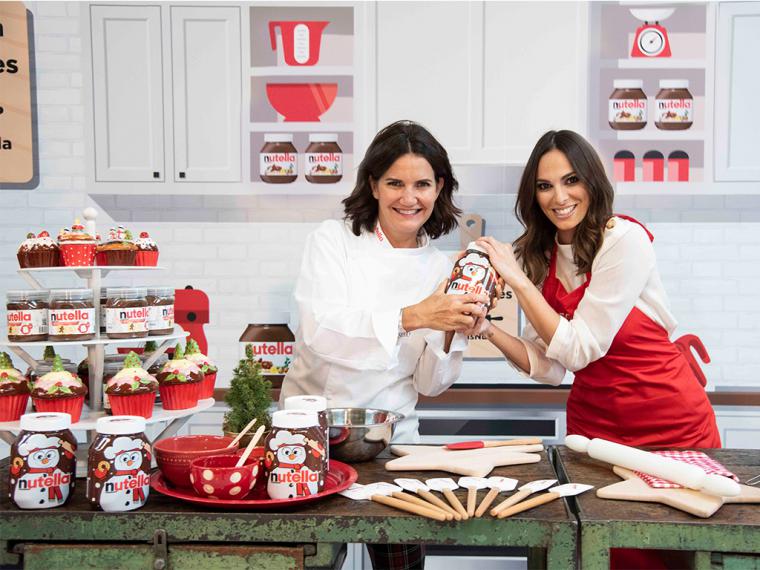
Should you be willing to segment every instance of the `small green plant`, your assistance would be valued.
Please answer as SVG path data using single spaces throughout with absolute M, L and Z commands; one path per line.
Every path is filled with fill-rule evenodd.
M 253 418 L 257 419 L 256 426 L 266 425 L 268 430 L 271 426 L 271 418 L 269 410 L 272 403 L 271 382 L 263 377 L 260 364 L 253 359 L 252 348 L 249 344 L 246 348 L 246 358 L 242 359 L 234 370 L 233 377 L 225 401 L 230 407 L 224 418 L 224 429 L 229 432 L 236 433 L 241 431 Z

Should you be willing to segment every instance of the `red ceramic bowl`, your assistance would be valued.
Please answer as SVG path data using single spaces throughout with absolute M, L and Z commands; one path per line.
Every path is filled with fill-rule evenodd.
M 263 454 L 263 448 L 257 448 L 262 451 L 257 454 L 255 449 L 241 467 L 235 467 L 240 457 L 236 455 L 217 455 L 198 458 L 191 462 L 190 479 L 194 490 L 201 497 L 224 500 L 241 499 L 248 495 L 255 486 L 261 466 L 261 458 Z
M 233 448 L 226 448 L 233 441 L 232 437 L 208 435 L 189 435 L 172 437 L 160 440 L 153 447 L 156 458 L 157 465 L 168 481 L 179 488 L 191 488 L 192 484 L 190 480 L 190 466 L 192 461 L 201 457 L 216 455 L 229 455 L 234 456 L 238 449 L 237 443 Z
M 287 84 L 271 83 L 266 86 L 267 96 L 272 106 L 279 114 L 284 116 L 286 122 L 296 121 L 311 122 L 318 122 L 320 116 L 330 108 L 337 96 L 337 83 L 299 83 Z

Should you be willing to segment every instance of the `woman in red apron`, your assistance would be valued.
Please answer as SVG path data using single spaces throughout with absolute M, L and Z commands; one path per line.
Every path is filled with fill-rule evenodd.
M 515 292 L 528 321 L 522 338 L 514 337 L 491 325 L 485 333 L 516 367 L 537 380 L 559 385 L 567 369 L 576 374 L 567 404 L 567 433 L 601 438 L 633 446 L 658 446 L 690 448 L 713 448 L 721 445 L 712 407 L 683 354 L 668 338 L 675 326 L 655 263 L 651 233 L 633 218 L 612 214 L 613 190 L 596 151 L 582 137 L 571 131 L 549 131 L 538 142 L 526 164 L 514 209 L 525 230 L 513 247 L 485 237 L 477 242 L 486 249 L 497 272 Z M 683 559 L 670 560 L 668 554 L 617 549 L 612 556 L 613 568 L 662 568 L 682 566 Z

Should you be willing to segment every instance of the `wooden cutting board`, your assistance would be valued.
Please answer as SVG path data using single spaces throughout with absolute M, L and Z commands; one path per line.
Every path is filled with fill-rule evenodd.
M 719 497 L 688 489 L 664 489 L 652 488 L 632 471 L 616 466 L 612 470 L 625 480 L 620 482 L 598 489 L 596 495 L 601 498 L 645 502 L 655 502 L 667 505 L 702 518 L 710 518 L 724 503 L 760 503 L 760 489 L 745 485 L 741 485 L 741 494 L 735 497 Z
M 404 456 L 412 454 L 416 454 L 429 453 L 433 451 L 444 451 L 448 453 L 461 453 L 466 450 L 449 450 L 442 446 L 407 445 L 400 444 L 398 445 L 392 445 L 390 449 L 391 453 L 398 456 Z M 544 447 L 540 444 L 535 444 L 531 445 L 507 446 L 507 450 L 515 452 L 531 453 L 543 451 Z M 497 449 L 495 448 L 487 448 L 490 449 Z
M 413 452 L 385 463 L 386 470 L 393 471 L 419 471 L 434 470 L 445 471 L 465 476 L 486 477 L 496 466 L 523 464 L 539 462 L 542 457 L 536 453 L 513 452 L 510 448 L 501 447 L 461 451 L 454 451 L 438 448 L 429 451 L 417 453 Z M 417 447 L 415 446 L 393 446 L 397 447 Z

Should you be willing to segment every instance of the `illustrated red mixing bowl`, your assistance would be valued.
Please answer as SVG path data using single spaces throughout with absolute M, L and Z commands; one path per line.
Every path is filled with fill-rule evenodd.
M 201 457 L 215 455 L 234 455 L 238 449 L 237 443 L 233 448 L 226 448 L 233 441 L 232 437 L 208 435 L 190 435 L 165 438 L 155 443 L 153 447 L 158 467 L 170 483 L 181 488 L 189 488 L 193 485 L 190 480 L 190 466 L 192 461 Z
M 319 122 L 320 116 L 331 107 L 337 95 L 337 83 L 297 83 L 285 84 L 271 83 L 266 86 L 267 96 L 273 108 L 288 122 L 298 121 L 305 122 Z

